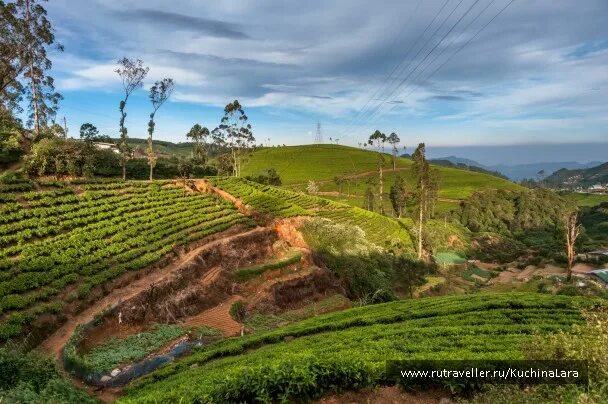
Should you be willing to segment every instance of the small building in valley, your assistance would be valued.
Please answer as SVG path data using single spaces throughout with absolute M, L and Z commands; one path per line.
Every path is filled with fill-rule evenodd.
M 604 286 L 604 287 L 608 287 L 608 269 L 596 269 L 598 270 L 593 270 L 589 272 L 589 275 L 600 281 Z

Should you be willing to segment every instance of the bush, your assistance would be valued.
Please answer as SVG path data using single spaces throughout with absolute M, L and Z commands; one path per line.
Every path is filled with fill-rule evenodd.
M 236 321 L 240 322 L 244 321 L 244 320 L 246 316 L 246 307 L 245 303 L 241 300 L 238 300 L 232 304 L 229 310 L 229 313 L 232 318 Z
M 95 403 L 96 401 L 90 397 L 83 391 L 75 387 L 61 376 L 54 361 L 50 358 L 43 357 L 34 353 L 26 353 L 0 348 L 0 402 L 30 402 L 41 403 L 45 402 L 62 403 Z

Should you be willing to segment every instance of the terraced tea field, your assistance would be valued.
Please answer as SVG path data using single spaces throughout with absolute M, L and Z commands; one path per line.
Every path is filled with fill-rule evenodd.
M 0 208 L 0 341 L 19 335 L 45 313 L 62 314 L 66 304 L 82 299 L 86 300 L 91 290 L 129 271 L 136 271 L 155 263 L 179 245 L 185 245 L 222 231 L 240 223 L 250 225 L 250 220 L 238 212 L 232 204 L 207 194 L 187 192 L 171 181 L 150 183 L 145 182 L 71 183 L 54 182 L 38 183 L 24 181 L 2 185 L 0 198 L 3 202 Z
M 202 348 L 190 356 L 156 371 L 128 387 L 126 396 L 120 401 L 125 403 L 194 401 L 203 403 L 220 402 L 286 401 L 296 398 L 303 400 L 317 397 L 330 389 L 358 388 L 395 383 L 385 377 L 385 360 L 390 359 L 516 359 L 523 357 L 522 346 L 535 333 L 551 333 L 560 330 L 569 330 L 572 325 L 582 323 L 581 308 L 595 302 L 571 297 L 536 294 L 481 294 L 394 302 L 357 308 L 309 319 L 271 331 L 220 342 Z
M 363 209 L 332 201 L 312 195 L 271 186 L 262 185 L 241 178 L 227 177 L 214 177 L 209 180 L 219 188 L 229 193 L 256 210 L 277 217 L 306 216 L 318 216 L 327 218 L 339 223 L 359 226 L 366 233 L 366 237 L 371 241 L 381 247 L 399 246 L 407 252 L 413 252 L 413 246 L 411 238 L 404 225 L 395 219 L 380 215 Z

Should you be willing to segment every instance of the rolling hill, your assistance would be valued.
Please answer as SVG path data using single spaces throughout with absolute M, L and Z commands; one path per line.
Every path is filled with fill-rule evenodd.
M 566 169 L 562 169 L 555 172 L 544 180 L 545 182 L 551 186 L 572 188 L 587 187 L 599 184 L 608 184 L 608 163 L 604 163 L 591 168 L 570 170 Z
M 377 154 L 373 151 L 338 145 L 307 145 L 266 148 L 255 151 L 243 169 L 243 175 L 256 175 L 270 168 L 277 170 L 285 187 L 304 191 L 309 180 L 317 182 L 322 195 L 355 206 L 362 206 L 365 190 L 370 186 L 369 181 L 377 176 Z M 440 172 L 441 180 L 439 196 L 441 209 L 446 210 L 456 207 L 459 201 L 466 198 L 476 191 L 486 189 L 506 189 L 513 190 L 522 189 L 519 185 L 492 175 L 449 167 L 432 166 Z M 397 158 L 396 171 L 392 171 L 392 156 L 385 154 L 385 192 L 387 193 L 394 182 L 396 173 L 406 178 L 410 190 L 414 190 L 415 186 L 411 160 L 401 157 Z M 351 178 L 340 186 L 333 179 L 339 176 Z M 385 208 L 390 212 L 390 204 L 387 197 Z

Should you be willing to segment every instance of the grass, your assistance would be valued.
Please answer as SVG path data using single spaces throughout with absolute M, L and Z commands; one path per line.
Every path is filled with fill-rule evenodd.
M 272 329 L 319 315 L 351 306 L 351 300 L 340 294 L 335 294 L 319 301 L 308 304 L 303 307 L 275 315 L 254 314 L 248 317 L 245 321 L 247 328 L 255 332 L 272 330 Z
M 151 330 L 126 337 L 127 338 L 112 338 L 83 356 L 82 358 L 92 372 L 108 372 L 124 363 L 139 361 L 151 353 L 155 352 L 169 342 L 185 335 L 186 330 L 177 325 L 157 324 Z
M 477 267 L 473 267 L 459 273 L 459 276 L 466 280 L 470 282 L 474 282 L 475 283 L 480 280 L 472 276 L 473 275 L 479 276 L 487 281 L 494 276 L 496 276 L 492 272 L 481 269 Z
M 439 252 L 434 255 L 435 260 L 438 264 L 442 266 L 449 265 L 456 265 L 465 263 L 466 259 L 455 253 L 451 252 Z
M 592 207 L 604 202 L 608 202 L 608 195 L 570 192 L 572 193 L 565 193 L 561 195 L 569 199 L 573 200 L 580 206 L 588 207 Z
M 284 401 L 313 399 L 330 390 L 354 389 L 394 383 L 384 377 L 385 360 L 393 359 L 523 359 L 522 345 L 535 335 L 570 329 L 572 325 L 584 323 L 580 308 L 598 301 L 542 294 L 478 294 L 400 301 L 362 307 L 316 317 L 270 331 L 215 343 L 201 349 L 190 356 L 147 375 L 127 388 L 121 402 L 221 402 Z
M 234 279 L 238 282 L 245 282 L 258 276 L 269 270 L 277 269 L 285 267 L 299 262 L 302 257 L 301 253 L 294 253 L 288 257 L 281 259 L 268 262 L 262 264 L 238 269 L 239 270 L 234 271 L 232 275 Z
M 333 177 L 377 171 L 377 154 L 373 151 L 338 145 L 307 145 L 270 148 L 266 148 L 256 151 L 243 169 L 243 175 L 255 175 L 269 168 L 275 168 L 281 177 L 283 184 L 300 190 L 304 190 L 309 180 L 326 181 L 320 184 L 320 191 L 337 191 L 362 196 L 368 186 L 367 181 L 376 174 L 367 177 L 354 179 L 349 183 L 339 186 L 334 183 Z M 441 173 L 442 182 L 439 197 L 452 200 L 463 199 L 469 196 L 474 192 L 483 189 L 520 189 L 520 186 L 507 180 L 486 174 L 438 166 L 432 166 Z M 405 178 L 411 190 L 415 189 L 411 160 L 398 157 L 396 166 L 404 170 L 397 172 L 385 172 L 385 189 L 388 193 L 397 173 Z M 392 156 L 386 155 L 386 168 L 392 168 Z M 357 206 L 362 206 L 357 199 L 353 204 Z
M 377 158 L 376 153 L 352 147 L 327 144 L 323 145 L 308 145 L 265 148 L 255 151 L 243 169 L 243 176 L 256 175 L 270 168 L 276 169 L 285 185 L 304 184 L 311 180 L 330 180 L 337 176 L 348 175 L 375 170 L 377 166 Z M 411 165 L 410 160 L 398 159 L 398 166 L 403 167 Z M 387 165 L 390 158 L 387 154 Z

